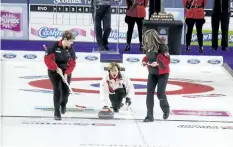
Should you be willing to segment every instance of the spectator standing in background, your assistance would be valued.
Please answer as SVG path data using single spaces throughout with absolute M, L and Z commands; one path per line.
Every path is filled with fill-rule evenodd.
M 183 0 L 184 8 L 186 9 L 185 16 L 185 22 L 187 26 L 186 39 L 186 52 L 188 52 L 191 50 L 190 47 L 192 35 L 194 25 L 196 25 L 197 37 L 198 38 L 199 50 L 200 53 L 203 53 L 203 36 L 202 29 L 205 22 L 205 16 L 204 9 L 207 3 L 207 0 Z
M 140 45 L 140 51 L 142 51 L 142 29 L 144 17 L 146 16 L 146 12 L 145 9 L 148 3 L 148 0 L 126 0 L 127 9 L 126 12 L 125 21 L 128 25 L 127 36 L 127 44 L 125 48 L 125 51 L 129 51 L 130 50 L 130 46 L 135 23 L 136 22 L 138 29 L 138 34 Z
M 222 38 L 221 43 L 222 49 L 223 51 L 227 51 L 228 45 L 228 34 L 230 18 L 230 0 L 213 0 L 213 11 L 211 19 L 212 29 L 212 49 L 216 51 L 218 48 L 218 41 L 219 25 L 221 21 L 221 26 Z
M 91 0 L 91 10 L 94 22 L 95 32 L 98 48 L 101 51 L 107 51 L 109 50 L 108 43 L 109 45 L 108 39 L 111 32 L 111 0 Z M 103 27 L 102 29 L 102 25 L 103 23 Z

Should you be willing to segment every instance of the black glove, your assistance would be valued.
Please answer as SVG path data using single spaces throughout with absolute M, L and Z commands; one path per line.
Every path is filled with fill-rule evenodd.
M 126 99 L 125 104 L 129 106 L 132 104 L 130 103 L 132 103 L 130 98 L 126 97 Z
M 108 106 L 104 106 L 102 109 L 102 111 L 111 111 L 111 110 Z
M 105 106 L 101 109 L 109 109 L 109 107 L 107 106 Z

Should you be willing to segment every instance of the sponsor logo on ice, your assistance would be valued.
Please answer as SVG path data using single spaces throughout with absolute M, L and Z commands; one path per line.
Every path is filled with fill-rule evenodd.
M 181 97 L 192 98 L 202 98 L 207 97 L 205 98 L 210 97 L 208 98 L 220 97 L 227 96 L 223 94 L 206 94 L 202 95 L 186 95 Z
M 16 57 L 16 55 L 12 53 L 7 53 L 2 55 L 4 56 L 2 57 L 9 59 L 17 58 Z
M 179 125 L 176 127 L 181 128 L 186 129 L 184 128 L 189 129 L 227 129 L 232 130 L 233 128 L 233 126 L 217 126 L 203 125 Z
M 200 62 L 200 60 L 196 59 L 189 59 L 187 62 L 190 64 L 199 64 Z
M 94 113 L 95 115 L 96 111 L 100 111 L 101 110 L 97 110 L 90 108 L 67 108 L 66 111 L 69 112 L 82 112 L 92 114 Z M 39 107 L 34 108 L 37 110 L 46 111 L 52 111 L 53 113 L 54 109 L 54 108 Z
M 173 112 L 172 110 L 173 114 L 178 115 L 187 115 L 202 116 L 219 116 L 223 117 L 221 116 L 227 117 L 231 116 L 229 112 L 223 111 L 205 111 L 189 110 L 173 110 Z
M 90 61 L 94 61 L 98 60 L 98 57 L 94 56 L 86 56 L 85 59 Z
M 130 57 L 126 59 L 128 62 L 139 62 L 140 60 L 138 58 L 132 57 Z
M 37 58 L 37 56 L 33 54 L 28 54 L 24 55 L 24 58 L 29 59 L 33 59 Z
M 21 123 L 24 125 L 44 125 L 42 126 L 49 125 L 62 125 L 69 126 L 73 125 L 78 126 L 102 126 L 102 127 L 104 126 L 108 127 L 112 126 L 116 126 L 116 124 L 106 123 L 90 123 L 74 122 L 61 122 L 45 121 L 35 121 L 31 120 L 33 121 L 22 121 Z

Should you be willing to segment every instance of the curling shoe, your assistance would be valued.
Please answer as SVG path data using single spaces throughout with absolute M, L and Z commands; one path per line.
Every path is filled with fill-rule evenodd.
M 125 51 L 130 51 L 131 47 L 130 49 L 130 44 L 127 44 L 124 50 Z
M 125 105 L 122 103 L 121 102 L 120 107 L 123 107 Z
M 143 51 L 143 46 L 141 42 L 140 45 L 140 49 L 138 50 Z
M 186 46 L 186 52 L 190 52 L 191 50 L 190 46 Z
M 61 113 L 64 114 L 66 113 L 66 105 L 61 105 Z
M 113 108 L 114 112 L 117 113 L 119 112 L 119 109 L 117 108 Z
M 204 51 L 204 50 L 203 46 L 200 46 L 199 49 L 199 53 L 203 53 Z
M 57 120 L 61 120 L 61 116 L 60 111 L 55 111 L 54 115 L 54 119 Z
M 168 112 L 164 112 L 163 114 L 163 118 L 164 120 L 168 119 L 170 113 Z
M 145 122 L 153 122 L 154 120 L 154 118 L 151 118 L 147 117 L 142 121 Z
M 228 48 L 226 47 L 222 47 L 222 51 L 228 51 Z

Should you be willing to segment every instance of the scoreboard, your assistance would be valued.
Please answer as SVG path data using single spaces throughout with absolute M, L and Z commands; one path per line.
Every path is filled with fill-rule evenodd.
M 71 30 L 75 33 L 76 37 L 76 41 L 87 42 L 94 42 L 94 30 L 93 17 L 91 11 L 89 2 L 81 1 L 72 1 L 76 4 L 65 3 L 57 4 L 58 0 L 56 1 L 50 0 L 50 2 L 57 2 L 54 4 L 30 4 L 29 25 L 29 40 L 58 40 L 61 36 L 62 32 L 65 30 Z M 118 35 L 122 42 L 125 42 L 126 33 L 127 29 L 127 25 L 124 21 L 124 18 L 126 10 L 125 6 L 118 6 L 114 5 L 116 6 L 112 6 L 111 25 L 112 31 L 109 38 L 109 42 L 117 42 Z M 137 38 L 137 30 L 134 34 L 134 38 Z M 120 30 L 119 35 L 118 33 L 119 29 Z
M 90 7 L 90 0 L 30 0 L 29 9 L 29 40 L 56 40 L 60 39 L 61 35 L 64 30 L 71 30 L 75 33 L 76 37 L 75 41 L 84 42 L 94 42 L 95 39 L 94 30 L 93 18 Z M 109 37 L 109 42 L 118 42 L 118 37 L 120 43 L 126 43 L 127 25 L 124 20 L 125 20 L 126 8 L 125 4 L 125 0 L 123 0 L 117 5 L 112 5 L 111 26 L 112 30 Z M 184 15 L 183 9 L 174 9 L 170 8 L 172 9 L 167 9 L 168 12 L 174 13 L 176 18 L 183 21 Z M 137 26 L 135 25 L 133 34 L 132 39 L 132 43 L 138 43 L 138 35 Z
M 30 5 L 30 19 L 29 24 L 30 30 L 30 39 L 48 40 L 57 40 L 61 35 L 62 31 L 69 29 L 73 30 L 77 35 L 77 41 L 84 41 L 93 42 L 94 38 L 93 39 L 94 27 L 92 15 L 90 11 L 90 7 L 86 6 L 63 6 L 41 5 Z M 118 31 L 118 23 L 122 30 L 122 28 L 126 28 L 126 24 L 124 23 L 119 23 L 118 20 L 119 19 L 116 8 L 112 8 L 112 18 L 111 26 L 113 31 L 112 32 L 110 37 L 114 37 L 112 41 L 116 40 L 116 36 Z M 124 8 L 120 8 L 119 12 L 123 15 L 125 10 Z M 121 17 L 119 21 L 123 21 L 125 20 Z
M 86 6 L 61 6 L 43 5 L 30 5 L 30 20 L 31 24 L 43 24 L 46 19 L 46 23 L 52 25 L 84 25 L 93 26 L 92 13 L 91 15 L 90 7 Z M 116 24 L 118 22 L 114 22 L 114 19 L 116 19 L 118 15 L 115 14 L 125 14 L 126 8 L 112 8 L 112 15 L 113 21 L 114 23 L 111 25 L 116 26 Z M 125 24 L 121 24 L 121 26 L 125 26 Z

